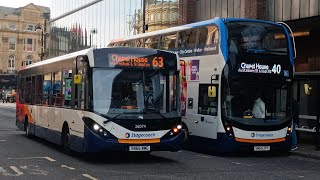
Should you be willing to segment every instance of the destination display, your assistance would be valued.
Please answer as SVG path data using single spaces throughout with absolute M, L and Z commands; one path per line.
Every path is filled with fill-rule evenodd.
M 258 76 L 268 77 L 283 78 L 291 78 L 293 77 L 292 66 L 290 62 L 290 58 L 285 55 L 276 55 L 254 54 L 243 54 L 241 55 L 230 55 L 229 58 L 228 64 L 230 72 L 229 71 L 230 75 L 235 76 L 253 76 L 251 75 Z
M 146 56 L 140 55 L 142 56 L 135 54 L 136 55 L 124 54 L 120 54 L 113 53 L 109 54 L 109 67 L 119 67 L 138 68 L 157 69 L 161 69 L 165 68 L 165 61 L 166 59 L 162 56 L 158 55 L 152 56 Z

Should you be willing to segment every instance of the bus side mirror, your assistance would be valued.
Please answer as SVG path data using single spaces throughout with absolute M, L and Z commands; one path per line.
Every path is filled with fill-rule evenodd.
M 215 97 L 216 97 L 216 86 L 208 86 L 208 97 L 212 97 L 210 98 Z
M 74 84 L 81 84 L 82 80 L 82 75 L 74 75 Z
M 310 84 L 304 84 L 304 90 L 306 95 L 310 95 L 311 94 L 312 86 L 311 88 Z

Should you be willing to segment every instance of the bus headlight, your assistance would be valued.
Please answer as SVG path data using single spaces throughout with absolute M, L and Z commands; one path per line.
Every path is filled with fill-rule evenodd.
M 102 137 L 112 137 L 116 138 L 115 137 L 100 125 L 90 118 L 86 117 L 83 117 L 83 120 L 86 127 L 87 125 L 88 129 L 89 129 L 96 133 L 98 135 Z
M 286 136 L 287 134 L 287 137 L 291 135 L 293 128 L 292 124 L 291 123 L 288 127 L 287 132 Z
M 100 129 L 100 126 L 96 124 L 94 124 L 93 128 L 96 132 L 97 131 Z

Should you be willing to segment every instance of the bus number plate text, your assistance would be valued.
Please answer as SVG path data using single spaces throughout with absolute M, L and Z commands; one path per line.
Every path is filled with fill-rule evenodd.
M 254 151 L 270 151 L 270 146 L 254 146 Z
M 150 146 L 129 146 L 129 151 L 150 151 Z

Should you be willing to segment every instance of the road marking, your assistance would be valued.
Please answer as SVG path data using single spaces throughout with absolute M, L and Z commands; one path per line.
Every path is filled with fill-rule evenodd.
M 75 170 L 75 168 L 67 166 L 68 165 L 61 165 L 62 168 L 66 168 L 71 170 Z
M 303 178 L 305 176 L 298 176 L 299 178 Z
M 19 176 L 23 174 L 23 172 L 21 172 L 18 168 L 14 166 L 10 166 L 10 167 L 13 171 L 17 173 L 16 175 Z
M 7 140 L 0 140 L 0 142 L 5 142 Z
M 232 162 L 232 164 L 241 165 L 242 165 L 246 166 L 251 167 L 252 165 L 242 163 L 236 162 Z
M 36 159 L 45 159 L 52 162 L 53 162 L 57 161 L 49 157 L 25 157 L 23 158 L 9 158 L 7 159 L 16 160 L 21 160 Z
M 4 168 L 0 167 L 0 173 L 4 176 L 19 176 L 24 174 L 18 169 L 18 168 L 14 166 L 10 166 L 10 168 L 17 174 L 11 174 L 7 172 Z
M 210 159 L 213 157 L 201 155 L 196 155 L 199 157 Z
M 44 176 L 48 175 L 48 172 L 43 170 L 39 169 L 39 166 L 30 165 L 28 166 L 20 166 L 21 169 L 26 170 L 28 174 L 37 175 L 46 175 Z
M 88 174 L 82 174 L 82 176 L 86 177 L 92 180 L 98 180 L 98 179 L 93 177 Z

